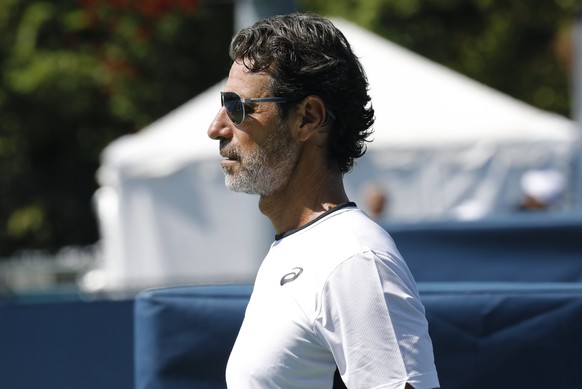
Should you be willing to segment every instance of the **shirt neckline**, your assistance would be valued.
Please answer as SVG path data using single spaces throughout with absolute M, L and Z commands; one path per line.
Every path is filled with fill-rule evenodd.
M 303 225 L 293 229 L 275 235 L 275 240 L 277 241 L 289 236 L 310 226 L 327 216 L 341 209 L 351 206 L 355 207 L 357 206 L 355 202 L 345 202 L 338 205 L 326 211 L 314 219 Z

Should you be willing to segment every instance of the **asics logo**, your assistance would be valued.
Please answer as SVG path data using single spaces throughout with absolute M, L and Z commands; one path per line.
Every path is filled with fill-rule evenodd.
M 297 267 L 292 269 L 292 271 L 286 274 L 282 277 L 280 281 L 280 285 L 282 286 L 297 279 L 299 276 L 303 271 L 302 267 Z

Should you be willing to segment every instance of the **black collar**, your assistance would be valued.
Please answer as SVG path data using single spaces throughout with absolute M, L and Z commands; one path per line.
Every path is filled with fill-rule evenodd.
M 291 230 L 280 233 L 275 235 L 275 240 L 280 240 L 301 230 L 313 224 L 332 213 L 346 207 L 351 206 L 358 206 L 353 202 L 347 202 L 338 205 L 326 211 L 314 219 L 303 225 Z

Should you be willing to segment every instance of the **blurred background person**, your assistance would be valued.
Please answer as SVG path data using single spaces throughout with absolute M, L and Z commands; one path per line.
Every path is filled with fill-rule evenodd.
M 559 208 L 559 203 L 563 196 L 566 184 L 566 180 L 563 174 L 559 171 L 546 169 L 547 170 L 532 170 L 525 172 L 522 176 L 520 181 L 521 189 L 523 194 L 517 207 L 518 211 L 544 211 Z
M 387 193 L 381 185 L 377 183 L 370 183 L 365 186 L 362 192 L 362 197 L 364 204 L 364 208 L 369 217 L 377 221 L 386 218 L 387 209 L 389 205 L 389 201 Z

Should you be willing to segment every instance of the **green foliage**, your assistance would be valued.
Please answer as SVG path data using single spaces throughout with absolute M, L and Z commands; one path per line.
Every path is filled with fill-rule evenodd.
M 99 239 L 90 200 L 97 186 L 94 177 L 103 147 L 120 135 L 138 130 L 196 95 L 223 77 L 229 64 L 226 48 L 232 34 L 232 10 L 230 5 L 200 7 L 195 0 L 72 0 L 57 2 L 34 0 L 3 0 L 0 4 L 0 257 L 9 255 L 19 248 L 57 249 L 68 244 L 89 244 Z
M 531 3 L 517 0 L 368 0 L 360 2 L 353 0 L 302 0 L 302 7 L 318 13 L 342 17 L 355 22 L 411 50 L 503 92 L 540 108 L 568 115 L 570 111 L 569 68 L 562 49 L 569 43 L 563 38 L 580 7 L 580 2 L 575 0 L 560 0 Z

